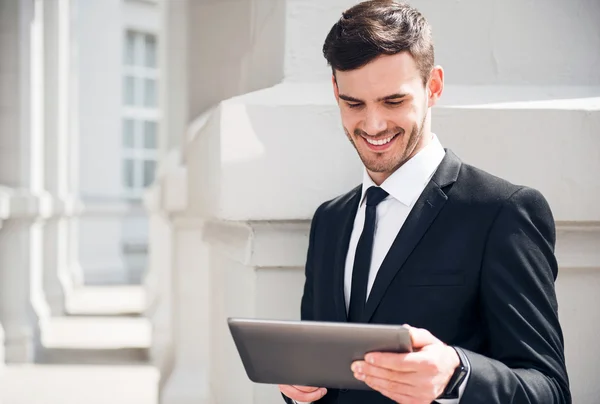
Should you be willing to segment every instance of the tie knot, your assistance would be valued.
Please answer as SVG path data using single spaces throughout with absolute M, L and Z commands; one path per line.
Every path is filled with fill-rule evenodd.
M 380 187 L 372 186 L 367 190 L 366 195 L 366 202 L 367 206 L 376 206 L 388 196 L 388 193 Z

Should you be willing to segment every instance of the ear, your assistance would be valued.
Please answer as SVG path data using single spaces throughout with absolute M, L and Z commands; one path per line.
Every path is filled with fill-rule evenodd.
M 441 66 L 435 66 L 432 70 L 426 89 L 428 98 L 428 107 L 433 107 L 441 96 L 443 92 L 444 86 L 444 72 Z
M 339 103 L 339 89 L 337 83 L 337 81 L 335 75 L 332 74 L 332 82 L 334 94 L 335 97 L 337 102 Z

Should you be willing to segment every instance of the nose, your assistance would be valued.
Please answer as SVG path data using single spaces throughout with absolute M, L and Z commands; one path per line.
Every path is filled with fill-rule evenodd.
M 371 136 L 375 136 L 380 133 L 385 131 L 387 128 L 387 124 L 385 118 L 377 111 L 373 109 L 366 112 L 366 116 L 364 122 L 364 131 Z

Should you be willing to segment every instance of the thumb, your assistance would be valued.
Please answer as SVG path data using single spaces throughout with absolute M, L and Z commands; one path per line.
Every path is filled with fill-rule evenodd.
M 413 347 L 416 349 L 420 349 L 426 346 L 434 344 L 441 343 L 441 341 L 431 334 L 428 330 L 419 328 L 412 327 L 408 325 L 405 325 L 409 330 Z

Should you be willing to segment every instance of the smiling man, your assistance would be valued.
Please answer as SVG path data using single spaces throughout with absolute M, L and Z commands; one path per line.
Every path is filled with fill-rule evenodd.
M 279 386 L 287 401 L 350 404 L 407 403 L 487 404 L 534 403 L 571 403 L 554 283 L 558 269 L 554 253 L 555 225 L 548 203 L 537 190 L 507 182 L 461 161 L 452 151 L 445 149 L 431 129 L 431 110 L 444 90 L 444 71 L 434 64 L 434 49 L 429 24 L 415 8 L 389 0 L 365 1 L 344 12 L 327 37 L 322 52 L 332 68 L 332 82 L 346 135 L 356 149 L 365 167 L 362 184 L 348 193 L 319 206 L 312 221 L 301 310 L 302 320 L 409 325 L 415 352 L 407 354 L 374 353 L 350 365 L 355 377 L 370 386 L 370 391 L 344 391 L 319 387 Z

